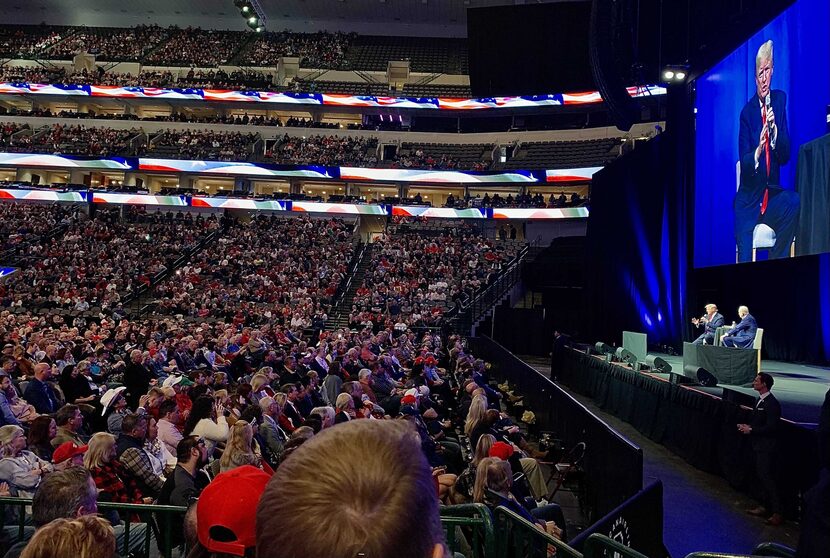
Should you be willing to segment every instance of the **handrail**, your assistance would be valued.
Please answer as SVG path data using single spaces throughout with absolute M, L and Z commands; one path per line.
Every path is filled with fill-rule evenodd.
M 169 558 L 172 554 L 172 521 L 175 514 L 183 517 L 187 510 L 187 507 L 151 504 L 134 504 L 103 502 L 98 502 L 98 510 L 111 510 L 138 515 L 147 526 L 145 530 L 143 548 L 148 557 L 152 537 L 154 524 L 160 528 L 162 537 L 157 539 L 162 556 Z M 17 514 L 18 530 L 18 540 L 23 540 L 25 534 L 26 520 L 25 508 L 32 505 L 32 498 L 8 497 L 0 497 L 0 529 L 4 527 L 6 517 L 5 506 L 10 505 L 24 511 Z M 130 539 L 131 523 L 127 520 L 124 525 L 124 532 L 122 553 L 123 557 L 130 553 Z M 155 520 L 152 516 L 148 514 L 155 514 Z
M 554 547 L 556 556 L 560 558 L 584 558 L 581 553 L 564 542 L 539 529 L 536 524 L 532 523 L 505 507 L 499 506 L 495 511 L 497 550 L 496 556 L 503 558 L 534 557 L 547 558 L 549 545 Z
M 584 554 L 584 558 L 604 558 L 607 556 L 619 556 L 623 558 L 647 558 L 645 555 L 623 544 L 604 535 L 594 533 L 585 541 Z
M 468 541 L 472 550 L 472 557 L 479 558 L 486 558 L 495 557 L 496 545 L 495 529 L 492 515 L 488 507 L 483 504 L 460 504 L 462 505 L 444 506 L 440 507 L 441 522 L 446 532 L 446 542 L 451 551 L 458 551 L 459 547 L 455 528 L 459 527 L 471 529 L 472 540 Z
M 459 331 L 469 332 L 475 322 L 515 285 L 520 278 L 524 263 L 530 251 L 532 243 L 524 246 L 498 275 L 495 280 L 477 293 L 466 303 L 461 303 L 457 315 L 453 318 L 451 323 Z

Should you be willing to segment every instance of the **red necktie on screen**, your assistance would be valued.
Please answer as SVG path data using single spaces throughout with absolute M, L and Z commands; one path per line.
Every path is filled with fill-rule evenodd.
M 764 148 L 765 152 L 766 173 L 768 180 L 770 173 L 770 135 L 768 129 L 765 138 L 765 144 Z M 768 204 L 769 194 L 768 186 L 765 190 L 761 206 L 761 215 L 765 214 Z M 762 106 L 762 128 L 767 122 L 767 117 L 766 106 Z

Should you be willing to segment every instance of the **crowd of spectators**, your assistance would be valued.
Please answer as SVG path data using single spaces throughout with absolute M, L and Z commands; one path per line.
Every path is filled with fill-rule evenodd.
M 300 331 L 314 324 L 319 330 L 325 321 L 332 301 L 347 273 L 347 267 L 353 255 L 355 244 L 352 237 L 350 224 L 343 221 L 303 218 L 278 218 L 261 215 L 247 223 L 230 222 L 221 237 L 210 249 L 201 253 L 180 270 L 180 274 L 161 284 L 156 291 L 159 313 L 202 318 L 217 318 L 247 324 L 273 320 L 287 328 Z
M 377 138 L 325 136 L 317 135 L 307 137 L 291 136 L 286 133 L 283 138 L 275 142 L 264 154 L 264 161 L 285 164 L 300 164 L 331 165 L 369 167 L 377 165 Z
M 72 126 L 57 124 L 45 130 L 37 130 L 31 135 L 23 135 L 10 139 L 7 148 L 10 152 L 45 153 L 60 155 L 83 155 L 103 157 L 116 156 L 124 156 L 136 153 L 129 141 L 142 131 L 135 129 L 122 130 L 103 127 L 87 127 L 82 125 Z
M 4 25 L 0 27 L 0 56 L 7 58 L 28 58 L 59 42 L 65 35 L 67 28 L 42 25 L 36 26 Z
M 262 66 L 276 66 L 281 57 L 299 57 L 301 67 L 327 69 L 346 69 L 346 53 L 356 34 L 352 33 L 348 34 L 338 32 L 332 33 L 323 31 L 315 33 L 295 33 L 287 31 L 281 32 L 267 32 L 257 39 L 251 47 L 244 55 L 242 61 L 243 65 Z
M 175 85 L 176 87 L 185 88 L 242 90 L 274 90 L 272 76 L 264 72 L 249 69 L 245 70 L 238 70 L 228 73 L 221 69 L 217 70 L 196 70 L 192 67 L 187 74 L 179 78 Z
M 326 492 L 352 490 L 339 506 L 347 505 L 353 497 L 368 498 L 357 479 L 375 469 L 391 473 L 389 489 L 406 498 L 406 508 L 395 513 L 397 522 L 411 527 L 413 510 L 438 533 L 427 537 L 424 525 L 413 531 L 420 546 L 443 544 L 438 521 L 438 499 L 452 503 L 474 501 L 455 483 L 466 470 L 456 430 L 477 417 L 481 400 L 497 408 L 502 395 L 489 386 L 484 363 L 468 352 L 459 336 L 443 337 L 433 332 L 358 331 L 338 330 L 307 342 L 267 323 L 254 328 L 222 321 L 189 323 L 173 317 L 143 320 L 104 320 L 78 324 L 0 311 L 2 413 L 0 478 L 13 496 L 33 496 L 34 537 L 11 548 L 16 555 L 62 544 L 65 550 L 96 529 L 101 530 L 96 557 L 111 558 L 128 521 L 136 532 L 148 529 L 137 516 L 105 516 L 93 526 L 81 522 L 67 541 L 69 525 L 96 508 L 95 499 L 134 504 L 155 503 L 187 507 L 195 496 L 194 528 L 178 529 L 174 540 L 196 546 L 196 552 L 221 551 L 243 556 L 247 547 L 271 545 L 294 512 L 282 511 L 280 501 L 288 497 L 294 511 L 315 509 L 311 486 Z M 476 433 L 509 436 L 510 419 L 495 411 L 498 421 L 476 421 Z M 321 531 L 311 539 L 324 556 L 329 526 L 313 520 L 307 526 Z M 232 530 L 236 546 L 232 549 L 209 535 L 218 524 Z M 67 505 L 58 494 L 84 492 L 80 505 Z M 331 459 L 336 456 L 355 466 L 347 476 Z M 373 519 L 356 509 L 344 518 Z M 333 474 L 329 483 L 319 484 L 320 475 Z
M 257 134 L 246 134 L 235 132 L 216 132 L 205 130 L 196 131 L 182 130 L 166 130 L 152 137 L 146 151 L 147 156 L 167 157 L 200 160 L 239 161 L 248 161 L 253 155 L 254 143 L 258 138 Z
M 578 192 L 561 192 L 552 192 L 548 197 L 539 192 L 534 194 L 526 193 L 520 193 L 516 195 L 509 193 L 505 196 L 501 195 L 497 192 L 491 196 L 487 192 L 483 197 L 479 194 L 474 196 L 456 197 L 451 193 L 447 198 L 443 207 L 460 209 L 472 207 L 517 208 L 551 208 L 578 207 L 588 203 L 588 199 L 584 197 Z
M 132 28 L 116 28 L 84 27 L 78 28 L 72 34 L 49 49 L 43 56 L 50 59 L 70 59 L 79 52 L 87 52 L 96 56 L 97 60 L 108 61 L 126 61 L 135 62 L 141 60 L 145 55 L 168 37 L 170 31 L 157 25 L 140 25 Z
M 472 356 L 459 336 L 407 327 L 439 324 L 446 300 L 475 288 L 511 254 L 478 237 L 462 225 L 450 234 L 429 238 L 403 234 L 381 238 L 362 293 L 372 317 L 347 329 L 323 330 L 328 304 L 345 278 L 355 249 L 350 224 L 336 219 L 257 217 L 245 225 L 226 215 L 220 220 L 191 213 L 127 213 L 105 208 L 91 220 L 69 216 L 66 234 L 33 250 L 41 264 L 22 271 L 26 279 L 4 284 L 0 299 L 0 479 L 2 493 L 31 498 L 35 536 L 12 547 L 13 556 L 30 556 L 51 545 L 66 549 L 94 531 L 102 558 L 112 558 L 117 540 L 139 552 L 143 539 L 126 536 L 150 530 L 137 515 L 106 514 L 93 525 L 80 524 L 68 535 L 69 524 L 95 507 L 96 498 L 118 503 L 188 506 L 196 496 L 195 529 L 174 529 L 175 545 L 185 540 L 198 551 L 225 552 L 208 533 L 214 525 L 230 525 L 243 547 L 266 545 L 285 528 L 280 501 L 288 497 L 294 509 L 314 509 L 311 487 L 360 491 L 357 479 L 367 468 L 390 473 L 396 493 L 408 495 L 399 520 L 410 526 L 413 510 L 431 514 L 437 527 L 437 502 L 497 504 L 479 494 L 477 476 L 498 456 L 527 477 L 501 497 L 531 497 L 541 503 L 547 489 L 536 457 L 544 456 L 528 444 L 510 418 L 497 410 L 504 395 L 491 387 L 484 362 Z M 158 285 L 159 306 L 148 317 L 131 317 L 110 294 L 127 293 L 213 229 L 221 229 L 218 241 L 193 256 L 175 277 Z M 321 484 L 318 477 L 334 457 L 355 465 L 354 471 Z M 72 318 L 61 312 L 43 312 L 42 304 L 84 311 L 89 303 L 107 306 L 97 317 Z M 473 468 L 464 463 L 460 431 L 489 451 L 478 452 Z M 83 504 L 63 505 L 70 484 L 84 492 Z M 24 222 L 22 205 L 11 204 L 14 223 Z M 264 489 L 257 522 L 259 541 L 254 540 L 254 514 Z M 227 505 L 229 494 L 247 499 L 238 506 Z M 438 527 L 425 544 L 442 544 Z M 534 516 L 555 511 L 541 504 Z M 266 525 L 278 521 L 276 532 Z
M 63 234 L 42 243 L 31 243 L 27 250 L 28 265 L 22 267 L 7 281 L 0 285 L 0 308 L 61 308 L 85 311 L 91 307 L 116 308 L 124 296 L 133 292 L 143 284 L 148 284 L 155 275 L 172 265 L 173 261 L 197 243 L 206 232 L 218 226 L 215 218 L 194 219 L 191 214 L 175 219 L 163 218 L 161 214 L 145 215 L 131 222 L 118 220 L 118 210 L 100 210 L 92 221 L 76 215 Z M 20 206 L 15 205 L 11 212 L 21 211 Z
M 362 284 L 357 290 L 349 317 L 349 327 L 393 327 L 402 329 L 408 326 L 436 326 L 441 324 L 445 314 L 457 303 L 464 300 L 494 279 L 503 265 L 513 259 L 515 252 L 513 247 L 499 245 L 474 233 L 470 228 L 463 227 L 435 236 L 405 232 L 385 235 L 373 244 L 373 258 Z
M 16 203 L 2 203 L 0 207 L 0 265 L 8 263 L 3 257 L 11 251 L 19 252 L 28 247 L 30 243 L 36 243 L 44 236 L 66 222 L 72 211 L 68 206 L 58 205 L 47 205 Z M 14 254 L 21 256 L 26 254 Z
M 405 155 L 397 155 L 394 160 L 393 168 L 412 168 L 438 170 L 471 170 L 476 171 L 487 170 L 489 167 L 489 163 L 485 161 L 462 161 L 446 154 L 428 153 L 419 148 L 414 151 Z
M 203 67 L 215 67 L 221 64 L 226 64 L 237 52 L 242 46 L 248 37 L 246 33 L 233 31 L 205 30 L 198 28 L 189 27 L 184 29 L 171 28 L 170 39 L 151 52 L 144 59 L 144 64 L 151 65 L 173 66 L 192 65 Z

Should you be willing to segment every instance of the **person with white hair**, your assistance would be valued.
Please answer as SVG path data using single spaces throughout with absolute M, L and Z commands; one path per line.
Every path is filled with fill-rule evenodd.
M 740 323 L 735 326 L 722 336 L 722 344 L 727 347 L 746 348 L 752 348 L 753 343 L 757 332 L 757 323 L 755 319 L 749 312 L 748 307 L 743 305 L 738 308 L 738 313 L 741 319 Z
M 789 162 L 791 155 L 787 116 L 787 96 L 784 91 L 770 88 L 773 74 L 773 42 L 769 40 L 760 45 L 756 55 L 754 75 L 756 90 L 741 111 L 739 133 L 740 183 L 734 203 L 735 215 L 735 232 L 738 262 L 747 262 L 753 260 L 753 238 L 756 225 L 765 224 L 775 231 L 775 242 L 770 253 L 771 258 L 787 258 L 797 228 L 800 204 L 799 194 L 783 186 L 781 178 L 781 167 Z

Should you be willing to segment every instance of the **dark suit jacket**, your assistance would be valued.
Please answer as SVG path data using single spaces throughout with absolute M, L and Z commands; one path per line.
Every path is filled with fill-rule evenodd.
M 344 412 L 340 411 L 342 412 L 337 413 L 335 417 L 335 424 L 339 424 L 351 420 L 348 414 Z
M 33 406 L 39 414 L 50 414 L 56 412 L 61 405 L 60 404 L 51 386 L 33 377 L 27 386 L 22 398 Z
M 762 152 L 756 171 L 754 159 L 755 150 L 758 145 L 761 131 L 763 125 L 761 107 L 764 101 L 754 94 L 741 111 L 740 120 L 738 152 L 740 156 L 740 184 L 736 201 L 742 207 L 759 206 L 765 189 L 769 185 L 780 186 L 780 166 L 786 164 L 790 157 L 790 141 L 788 129 L 786 108 L 787 100 L 786 93 L 780 90 L 770 90 L 771 106 L 775 115 L 775 120 L 778 131 L 775 148 L 770 150 L 769 176 L 767 176 L 766 158 Z
M 705 323 L 704 332 L 707 336 L 711 335 L 715 336 L 717 328 L 718 328 L 724 325 L 724 318 L 721 314 L 716 312 L 712 317 L 712 318 Z
M 757 322 L 751 314 L 748 314 L 742 318 L 741 322 L 727 332 L 728 336 L 736 338 L 737 344 L 746 348 L 751 346 L 757 332 Z
M 752 446 L 755 451 L 762 451 L 771 452 L 776 449 L 778 432 L 780 424 L 781 414 L 781 409 L 780 404 L 771 392 L 763 399 L 757 403 L 752 415 L 750 425 L 752 429 L 751 434 L 751 438 Z

